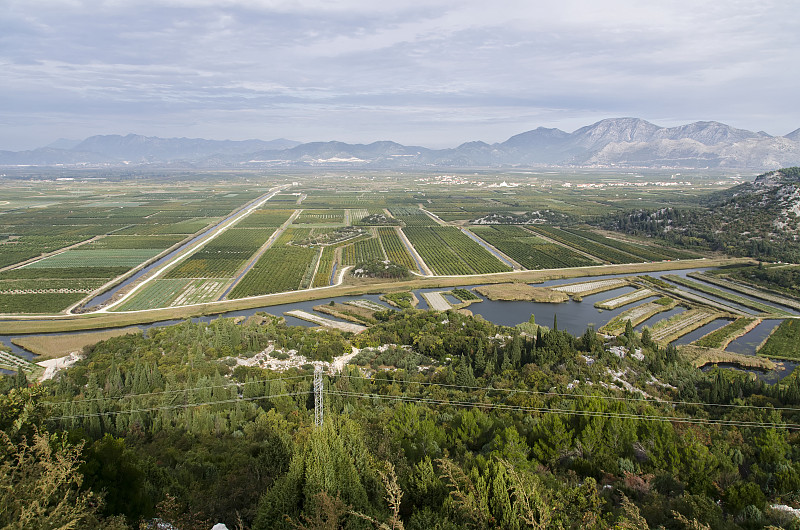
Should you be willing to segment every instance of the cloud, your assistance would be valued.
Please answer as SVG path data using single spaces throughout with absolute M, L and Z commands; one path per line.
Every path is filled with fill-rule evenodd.
M 709 118 L 780 134 L 800 126 L 795 100 L 800 78 L 796 65 L 800 39 L 793 25 L 795 6 L 781 2 L 597 2 L 566 0 L 557 2 L 446 0 L 419 2 L 230 0 L 42 1 L 9 0 L 0 18 L 0 100 L 5 102 L 8 126 L 26 133 L 0 132 L 0 148 L 20 148 L 46 144 L 55 136 L 75 136 L 64 129 L 70 115 L 90 135 L 89 127 L 121 133 L 171 130 L 179 135 L 216 137 L 236 133 L 235 121 L 248 136 L 311 139 L 343 138 L 436 138 L 440 144 L 461 142 L 467 132 L 492 141 L 537 126 L 577 127 L 601 116 L 634 115 L 652 119 L 667 115 L 678 122 Z

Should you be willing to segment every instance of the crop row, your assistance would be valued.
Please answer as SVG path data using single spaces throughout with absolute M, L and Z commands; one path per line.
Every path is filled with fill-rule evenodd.
M 702 325 L 707 321 L 713 320 L 715 313 L 705 309 L 692 309 L 657 323 L 652 330 L 652 338 L 657 341 L 668 339 L 674 339 L 693 330 Z
M 117 308 L 120 311 L 128 311 L 149 309 L 161 307 L 168 307 L 183 289 L 188 285 L 199 280 L 185 279 L 158 279 L 151 282 Z
M 296 224 L 331 223 L 344 223 L 344 210 L 304 210 L 297 218 L 295 221 Z
M 579 236 L 590 240 L 616 249 L 640 258 L 647 261 L 659 261 L 672 258 L 672 256 L 659 251 L 651 247 L 650 248 L 620 241 L 606 237 L 588 230 L 565 228 L 564 230 Z
M 262 230 L 231 228 L 222 233 L 165 275 L 166 278 L 215 278 L 232 277 L 243 264 L 249 258 L 266 242 L 275 230 L 275 228 L 266 228 Z
M 517 226 L 509 226 L 498 225 L 494 226 L 476 226 L 469 229 L 527 269 L 543 269 L 585 266 L 594 263 L 589 259 L 566 248 L 546 241 Z
M 111 267 L 120 266 L 134 267 L 160 253 L 163 249 L 156 248 L 144 249 L 108 249 L 86 250 L 79 247 L 49 257 L 25 266 L 24 269 L 49 268 Z
M 124 235 L 110 235 L 92 242 L 86 245 L 85 249 L 89 250 L 106 249 L 146 249 L 159 248 L 164 249 L 168 248 L 185 238 L 178 235 L 162 235 L 142 236 L 136 235 L 132 236 Z
M 149 235 L 170 234 L 187 235 L 196 233 L 218 219 L 215 218 L 194 218 L 182 220 L 177 222 L 160 222 L 149 224 L 136 224 L 119 230 L 114 234 L 123 235 Z
M 479 274 L 510 271 L 510 268 L 500 261 L 476 242 L 461 232 L 457 227 L 408 227 L 403 230 L 413 246 L 417 249 L 425 263 L 433 269 L 437 274 L 446 275 Z
M 309 267 L 314 267 L 317 249 L 287 245 L 280 245 L 267 249 L 250 271 L 246 274 L 231 292 L 228 298 L 238 298 L 294 290 L 298 289 Z
M 294 212 L 294 210 L 285 209 L 267 210 L 259 209 L 249 214 L 235 225 L 238 228 L 257 228 L 278 227 L 285 223 Z
M 642 261 L 628 254 L 604 245 L 595 242 L 569 232 L 550 226 L 539 225 L 530 227 L 533 230 L 549 238 L 614 264 L 631 263 Z
M 439 224 L 419 208 L 392 207 L 390 210 L 392 216 L 403 222 L 407 226 L 411 227 L 420 226 L 436 226 Z
M 372 238 L 360 241 L 347 246 L 342 249 L 342 264 L 345 266 L 355 265 L 367 261 L 378 260 L 382 260 L 386 259 L 380 243 L 380 239 L 374 237 Z
M 410 270 L 416 270 L 417 266 L 414 259 L 409 253 L 397 232 L 394 228 L 378 228 L 378 233 L 381 239 L 382 244 L 388 260 L 408 268 Z
M 364 218 L 370 215 L 370 211 L 365 208 L 360 208 L 356 209 L 351 209 L 349 212 L 350 220 L 350 224 L 356 224 Z
M 772 314 L 788 315 L 790 313 L 783 309 L 772 306 L 741 296 L 697 282 L 692 281 L 677 275 L 663 275 L 662 278 L 697 291 L 750 308 L 763 313 Z
M 82 293 L 44 293 L 42 294 L 28 294 L 0 295 L 0 314 L 7 313 L 50 313 L 62 311 L 71 305 L 81 300 L 86 295 Z
M 331 275 L 332 275 L 335 258 L 335 247 L 331 246 L 323 247 L 322 253 L 319 259 L 319 264 L 317 268 L 317 274 L 315 275 L 312 287 L 321 287 L 331 285 Z

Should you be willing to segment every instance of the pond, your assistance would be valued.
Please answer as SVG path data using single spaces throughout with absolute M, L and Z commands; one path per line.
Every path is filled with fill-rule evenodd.
M 654 296 L 611 310 L 603 310 L 593 307 L 596 302 L 614 298 L 633 291 L 634 287 L 625 286 L 586 296 L 579 302 L 571 300 L 558 304 L 523 301 L 492 301 L 476 293 L 482 300 L 467 307 L 474 315 L 478 315 L 496 324 L 511 326 L 528 321 L 534 314 L 535 322 L 551 328 L 557 319 L 558 328 L 567 331 L 576 336 L 582 335 L 589 325 L 598 328 L 626 310 L 639 304 L 658 299 Z M 389 305 L 380 300 L 380 295 L 371 294 L 355 296 L 344 296 L 269 306 L 193 318 L 193 322 L 209 322 L 220 317 L 247 317 L 259 312 L 285 317 L 288 324 L 312 327 L 317 325 L 294 317 L 283 315 L 287 311 L 298 309 L 313 313 L 313 306 L 328 304 L 332 301 L 339 303 L 361 299 L 373 301 L 389 309 Z M 730 344 L 728 351 L 754 355 L 756 346 L 767 337 L 771 330 L 779 324 L 779 320 L 766 321 L 744 336 Z M 677 340 L 674 344 L 686 344 L 726 324 L 726 320 L 718 319 Z M 571 283 L 587 282 L 596 280 L 630 276 L 629 273 L 588 277 L 553 280 L 535 284 L 549 287 Z M 685 311 L 684 307 L 679 306 L 655 315 L 634 328 L 640 332 L 645 325 L 651 327 L 660 321 Z M 14 353 L 31 360 L 35 355 L 9 342 L 16 337 L 8 335 L 0 337 L 2 343 Z M 420 302 L 417 308 L 428 309 L 427 303 L 422 296 L 423 292 L 448 291 L 454 288 L 423 289 L 414 291 Z M 664 271 L 647 273 L 655 278 L 666 274 L 676 274 L 685 277 L 687 273 L 709 269 L 692 269 L 683 271 Z M 171 320 L 137 326 L 143 330 L 179 323 L 183 320 Z M 786 363 L 787 370 L 782 372 L 785 377 L 794 367 L 794 363 Z M 457 303 L 456 299 L 448 294 L 445 298 L 451 303 Z M 80 332 L 45 334 L 48 335 L 66 335 Z M 473 291 L 476 286 L 461 287 Z M 322 316 L 334 320 L 340 320 L 328 315 Z

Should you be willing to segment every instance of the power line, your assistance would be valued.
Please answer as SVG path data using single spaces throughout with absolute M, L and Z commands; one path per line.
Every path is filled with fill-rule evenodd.
M 203 386 L 180 389 L 134 394 L 127 394 L 115 397 L 107 396 L 67 401 L 46 401 L 45 404 L 50 405 L 58 405 L 82 403 L 111 400 L 118 400 L 149 396 L 157 396 L 169 394 L 210 389 L 227 388 L 235 386 L 239 387 L 251 384 L 256 384 L 277 381 L 286 381 L 312 377 L 311 375 L 296 376 L 281 378 L 273 378 L 242 382 L 233 382 L 222 385 Z
M 578 416 L 600 417 L 681 423 L 705 425 L 717 425 L 747 427 L 784 428 L 794 430 L 800 429 L 800 424 L 786 424 L 771 422 L 762 422 L 738 420 L 720 420 L 691 417 L 687 418 L 674 416 L 650 415 L 596 411 L 568 410 L 545 407 L 528 407 L 512 405 L 441 400 L 430 398 L 417 398 L 406 396 L 395 396 L 328 390 L 328 394 L 350 397 L 378 399 L 407 402 L 416 402 L 428 404 L 478 408 L 506 410 L 520 412 L 543 413 L 549 413 Z
M 587 398 L 611 401 L 634 402 L 668 405 L 677 405 L 711 407 L 719 407 L 741 409 L 768 410 L 795 412 L 800 412 L 800 408 L 763 406 L 739 404 L 725 404 L 653 399 L 630 397 L 612 396 L 532 390 L 524 389 L 512 389 L 492 387 L 485 387 L 418 381 L 401 381 L 383 378 L 371 378 L 362 376 L 344 375 L 340 378 L 356 379 L 394 383 L 403 383 L 423 385 L 428 385 L 471 390 L 478 390 L 528 394 L 569 398 L 573 399 L 580 398 Z
M 224 400 L 185 404 L 170 405 L 139 409 L 131 409 L 115 411 L 99 412 L 64 416 L 48 417 L 47 419 L 55 421 L 60 420 L 77 419 L 98 416 L 114 416 L 122 414 L 128 414 L 187 408 L 198 407 L 208 405 L 225 404 L 283 397 L 295 396 L 309 393 L 309 391 L 270 395 L 242 398 L 233 398 Z
M 455 401 L 406 396 L 392 396 L 334 390 L 326 390 L 325 393 L 339 396 L 393 401 L 422 403 L 426 404 L 532 413 L 549 413 L 573 416 L 596 417 L 704 425 L 711 425 L 764 428 L 783 428 L 793 430 L 800 430 L 800 424 L 785 424 L 781 423 L 739 420 L 726 420 L 706 418 L 670 416 L 598 411 L 560 409 L 549 407 L 529 407 L 496 403 L 483 403 L 463 401 Z M 79 419 L 97 416 L 114 416 L 122 414 L 129 414 L 191 408 L 209 405 L 225 404 L 283 397 L 290 397 L 312 393 L 308 390 L 298 392 L 240 398 L 234 398 L 223 400 L 160 406 L 154 407 L 58 416 L 46 418 L 53 421 L 62 420 Z

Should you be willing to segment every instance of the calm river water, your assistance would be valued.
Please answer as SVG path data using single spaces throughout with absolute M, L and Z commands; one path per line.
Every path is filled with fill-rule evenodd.
M 538 324 L 551 327 L 557 318 L 558 328 L 579 336 L 590 326 L 598 328 L 627 309 L 637 304 L 657 299 L 656 296 L 612 310 L 601 310 L 594 307 L 594 303 L 633 291 L 634 287 L 627 286 L 583 297 L 581 302 L 569 301 L 558 304 L 528 302 L 492 301 L 481 296 L 482 301 L 474 303 L 467 308 L 474 313 L 496 324 L 512 326 L 529 320 L 532 314 Z M 297 309 L 313 312 L 314 306 L 334 301 L 340 303 L 353 300 L 368 299 L 390 308 L 379 300 L 379 294 L 328 298 L 310 301 L 262 307 L 191 319 L 196 322 L 200 321 L 207 322 L 220 317 L 248 316 L 262 311 L 275 315 L 281 315 L 288 310 Z M 754 356 L 756 348 L 781 321 L 770 320 L 764 322 L 745 335 L 730 344 L 728 351 Z M 718 319 L 674 341 L 676 345 L 688 343 L 727 324 L 728 320 Z M 631 275 L 607 275 L 601 276 L 547 281 L 537 285 L 550 286 L 627 276 Z M 636 327 L 638 332 L 645 326 L 651 327 L 659 321 L 686 310 L 681 306 L 656 315 Z M 0 336 L 0 340 L 14 353 L 30 359 L 35 356 L 10 342 L 16 336 Z M 764 379 L 777 380 L 791 373 L 797 363 L 784 363 L 785 369 L 776 373 L 758 374 Z M 649 272 L 650 276 L 659 277 L 670 274 L 686 277 L 688 273 L 706 269 L 692 269 L 681 271 Z M 425 292 L 448 290 L 450 288 L 434 288 L 414 291 L 420 300 L 419 309 L 427 309 L 427 305 L 421 294 Z M 180 323 L 181 319 L 137 326 L 142 330 Z M 289 316 L 284 316 L 289 325 L 316 326 L 309 322 Z M 735 304 L 703 294 L 707 297 L 731 305 Z M 452 304 L 457 301 L 448 295 L 448 299 Z M 70 333 L 56 333 L 51 335 L 65 335 Z M 749 309 L 737 306 L 751 314 Z M 470 290 L 476 286 L 463 286 Z M 692 291 L 686 286 L 681 289 Z M 338 320 L 327 315 L 322 316 Z M 745 298 L 749 297 L 736 293 Z

